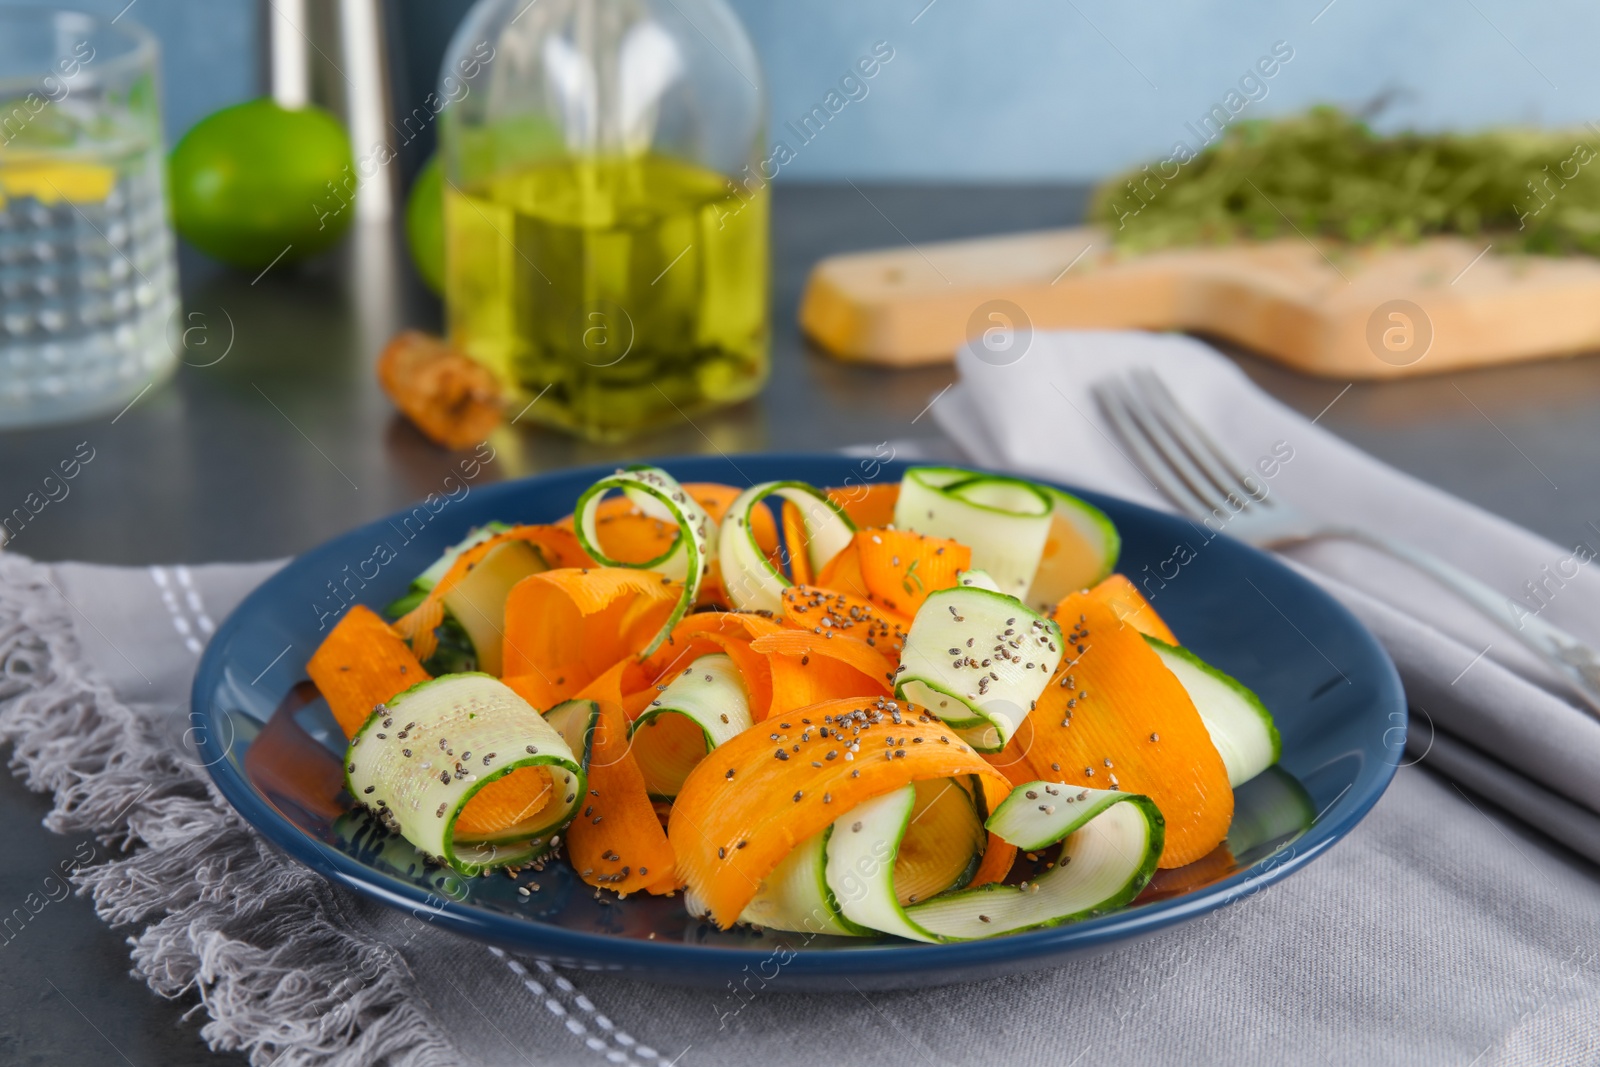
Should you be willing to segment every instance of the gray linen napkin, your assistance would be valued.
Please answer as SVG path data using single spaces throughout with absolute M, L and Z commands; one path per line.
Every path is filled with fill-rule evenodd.
M 129 855 L 88 870 L 81 879 L 106 920 L 130 929 L 135 972 L 164 996 L 199 995 L 209 1017 L 202 1034 L 217 1048 L 248 1050 L 253 1063 L 305 1067 L 480 1065 L 915 1065 L 1123 1063 L 1536 1065 L 1593 1063 L 1600 1036 L 1600 904 L 1592 867 L 1476 802 L 1421 767 L 1403 766 L 1387 795 L 1349 838 L 1296 876 L 1192 923 L 1056 970 L 968 985 L 894 993 L 799 994 L 786 990 L 782 975 L 752 992 L 658 986 L 502 954 L 330 885 L 267 847 L 208 788 L 187 730 L 187 684 L 209 630 L 274 564 L 136 569 L 36 563 L 0 554 L 0 739 L 14 744 L 14 764 L 34 788 L 55 793 L 52 828 L 130 841 Z
M 1244 465 L 1266 461 L 1268 489 L 1309 513 L 1410 541 L 1478 577 L 1524 608 L 1600 648 L 1600 578 L 1591 562 L 1600 544 L 1563 548 L 1379 462 L 1262 393 L 1233 363 L 1196 339 L 1170 334 L 1086 331 L 1036 334 L 1022 356 L 1011 361 L 969 348 L 958 354 L 961 383 L 933 408 L 942 427 L 976 462 L 1078 484 L 1172 511 L 1172 506 L 1134 466 L 1104 423 L 1090 391 L 1097 380 L 1141 366 L 1155 370 L 1202 425 Z M 1426 577 L 1372 549 L 1326 540 L 1287 550 L 1288 560 L 1348 606 L 1380 639 L 1398 666 L 1415 717 L 1407 741 L 1412 753 L 1600 863 L 1600 722 L 1566 700 L 1563 681 L 1511 637 Z M 1182 584 L 1182 572 L 1154 577 L 1146 586 L 1158 611 L 1164 586 Z

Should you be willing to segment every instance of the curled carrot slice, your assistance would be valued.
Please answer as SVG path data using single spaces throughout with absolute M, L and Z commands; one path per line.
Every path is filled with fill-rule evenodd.
M 486 837 L 507 829 L 535 816 L 554 800 L 551 776 L 543 767 L 521 767 L 502 778 L 489 783 L 472 796 L 457 818 L 455 829 L 457 834 L 472 837 Z
M 828 701 L 785 714 L 777 744 L 770 739 L 771 727 L 745 731 L 711 752 L 689 775 L 672 810 L 668 831 L 679 875 L 710 910 L 713 919 L 724 929 L 734 923 L 765 880 L 794 847 L 862 803 L 917 780 L 976 776 L 987 808 L 992 811 L 1011 789 L 1008 781 L 939 722 L 903 706 L 890 709 L 887 701 L 857 698 Z M 988 849 L 1000 853 L 987 868 L 1009 867 L 1013 850 L 991 834 Z M 860 748 L 850 761 L 840 757 L 851 744 Z M 777 758 L 780 744 L 788 759 Z
M 857 532 L 855 538 L 862 578 L 870 600 L 898 613 L 913 616 L 931 592 L 956 587 L 958 573 L 971 567 L 971 549 L 957 541 L 926 536 L 909 530 L 865 529 Z
M 827 498 L 842 509 L 857 528 L 892 526 L 894 519 L 894 507 L 899 494 L 899 482 L 862 484 L 824 490 Z M 805 527 L 800 510 L 791 502 L 785 502 L 782 511 L 783 534 L 790 568 L 790 578 L 795 585 L 813 584 L 817 577 L 810 563 Z
M 859 547 L 853 537 L 851 542 L 825 564 L 815 578 L 815 585 L 824 589 L 840 592 L 862 600 L 871 600 L 862 570 Z
M 911 622 L 910 618 L 847 593 L 807 586 L 796 586 L 784 591 L 783 598 L 783 625 L 808 631 L 820 627 L 861 639 L 885 654 L 897 657 L 902 650 Z
M 589 796 L 566 832 L 567 854 L 582 879 L 589 885 L 625 894 L 643 889 L 657 895 L 678 889 L 673 849 L 655 813 L 643 776 L 631 754 L 627 719 L 622 706 L 622 688 L 633 663 L 620 663 L 592 681 L 579 695 L 596 702 L 601 709 L 588 768 Z
M 443 597 L 487 555 L 505 543 L 518 540 L 532 545 L 551 568 L 582 567 L 593 563 L 570 530 L 553 525 L 527 525 L 513 527 L 484 540 L 462 552 L 419 604 L 394 623 L 395 630 L 409 642 L 414 653 L 421 660 L 427 659 L 437 647 L 436 628 L 443 620 Z
M 813 578 L 809 552 L 806 547 L 807 537 L 804 518 L 798 506 L 791 501 L 785 500 L 781 508 L 782 530 L 786 560 L 789 566 L 789 576 L 792 583 L 797 585 L 808 584 Z M 757 508 L 752 513 L 752 517 L 764 509 Z
M 1165 846 L 1159 867 L 1179 867 L 1204 857 L 1223 841 L 1233 816 L 1233 796 L 1226 769 L 1186 689 L 1163 664 L 1136 627 L 1119 619 L 1115 611 L 1087 591 L 1065 598 L 1057 610 L 1069 653 L 1008 746 L 992 762 L 1016 783 L 1036 779 L 1147 795 L 1157 806 L 1166 821 Z
M 541 679 L 548 697 L 566 700 L 612 667 L 641 654 L 676 607 L 683 586 L 654 572 L 621 568 L 567 569 L 532 574 L 513 587 L 505 608 L 504 676 L 535 675 Z
M 841 506 L 858 528 L 877 527 L 887 527 L 894 523 L 895 508 L 900 492 L 900 481 L 858 484 L 828 489 L 827 494 L 832 501 Z
M 602 549 L 615 559 L 636 563 L 648 562 L 659 557 L 669 549 L 678 535 L 678 527 L 673 523 L 647 515 L 631 500 L 621 496 L 606 499 L 599 506 L 596 520 Z M 729 506 L 740 494 L 739 488 L 716 483 L 682 483 L 682 487 L 714 521 L 720 523 Z M 769 511 L 752 514 L 752 530 L 758 545 L 764 552 L 773 553 L 779 548 L 777 527 Z M 555 524 L 570 531 L 574 528 L 574 516 L 568 515 Z
M 1089 590 L 1088 595 L 1112 608 L 1119 619 L 1142 633 L 1174 646 L 1179 645 L 1179 641 L 1164 621 L 1131 581 L 1121 574 L 1112 574 Z M 1072 598 L 1068 597 L 1057 609 L 1059 613 Z M 1056 621 L 1061 624 L 1062 619 L 1057 616 Z
M 788 629 L 753 640 L 751 649 L 768 657 L 772 679 L 773 695 L 767 718 L 783 715 L 797 708 L 831 699 L 886 697 L 891 693 L 894 667 L 889 660 L 863 641 L 847 636 L 832 637 Z
M 307 673 L 323 696 L 346 737 L 352 737 L 366 721 L 375 708 L 406 689 L 431 677 L 413 652 L 390 625 L 368 607 L 354 604 L 332 629 L 307 663 Z
M 817 577 L 815 585 L 865 600 L 891 612 L 910 617 L 931 592 L 956 586 L 958 572 L 971 566 L 971 549 L 955 541 L 924 536 L 917 533 L 883 528 L 870 528 L 857 531 L 850 544 L 828 562 Z

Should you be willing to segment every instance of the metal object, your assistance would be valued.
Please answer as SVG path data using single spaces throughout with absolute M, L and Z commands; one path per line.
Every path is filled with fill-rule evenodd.
M 399 169 L 394 164 L 391 137 L 393 110 L 385 19 L 382 0 L 264 0 L 270 95 L 284 107 L 295 108 L 313 104 L 327 108 L 345 124 L 354 150 L 359 191 L 355 207 L 359 221 L 384 221 L 393 217 L 399 200 Z
M 1600 655 L 1575 636 L 1524 611 L 1519 619 L 1507 597 L 1445 561 L 1411 545 L 1366 530 L 1315 519 L 1268 492 L 1264 483 L 1248 474 L 1179 404 L 1160 377 L 1147 369 L 1097 384 L 1093 392 L 1110 424 L 1131 453 L 1131 458 L 1181 511 L 1200 521 L 1225 518 L 1228 533 L 1259 548 L 1276 548 L 1315 539 L 1336 538 L 1363 544 L 1412 566 L 1461 598 L 1521 642 L 1565 679 L 1592 712 L 1600 716 Z

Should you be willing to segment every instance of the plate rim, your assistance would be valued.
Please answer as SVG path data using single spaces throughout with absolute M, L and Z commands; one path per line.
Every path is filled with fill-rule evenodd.
M 391 908 L 425 915 L 440 927 L 498 947 L 649 977 L 671 971 L 687 979 L 696 974 L 734 973 L 776 950 L 773 946 L 727 946 L 632 938 L 566 928 L 451 900 L 378 871 L 305 833 L 259 793 L 229 757 L 233 735 L 218 728 L 212 695 L 221 689 L 225 647 L 249 621 L 256 602 L 271 598 L 273 584 L 290 569 L 353 542 L 411 510 L 406 507 L 339 533 L 298 554 L 244 597 L 218 627 L 204 650 L 191 687 L 190 721 L 201 757 L 215 787 L 255 832 L 321 876 Z M 981 972 L 1005 964 L 1018 973 L 1063 957 L 1132 940 L 1200 918 L 1278 883 L 1326 852 L 1359 824 L 1388 789 L 1398 769 L 1398 761 L 1382 761 L 1375 780 L 1357 796 L 1352 785 L 1319 813 L 1311 827 L 1291 844 L 1224 879 L 1188 893 L 1090 919 L 989 939 L 931 945 L 897 941 L 817 949 L 792 948 L 782 970 L 800 978 L 885 977 L 913 970 L 927 975 L 926 985 L 939 984 L 935 971 Z M 1333 610 L 1368 649 L 1379 669 L 1377 703 L 1402 730 L 1409 725 L 1409 711 L 1397 669 L 1378 639 L 1343 604 L 1302 574 L 1261 550 L 1234 540 L 1261 565 L 1282 570 Z M 599 479 L 618 467 L 604 463 L 562 468 L 493 483 L 479 492 L 510 497 L 552 477 Z M 762 452 L 720 456 L 738 471 L 738 460 L 784 465 L 862 460 L 843 452 Z M 1101 499 L 1157 515 L 1166 514 L 1134 501 L 1041 478 L 1032 479 L 1094 501 Z M 688 454 L 649 459 L 660 467 L 715 462 L 719 457 Z M 868 483 L 887 480 L 918 461 L 874 459 L 881 469 Z

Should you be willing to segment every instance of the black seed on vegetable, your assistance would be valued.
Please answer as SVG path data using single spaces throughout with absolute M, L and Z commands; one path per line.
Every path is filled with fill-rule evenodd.
M 363 789 L 363 794 L 371 794 L 375 792 L 375 785 L 369 785 Z

